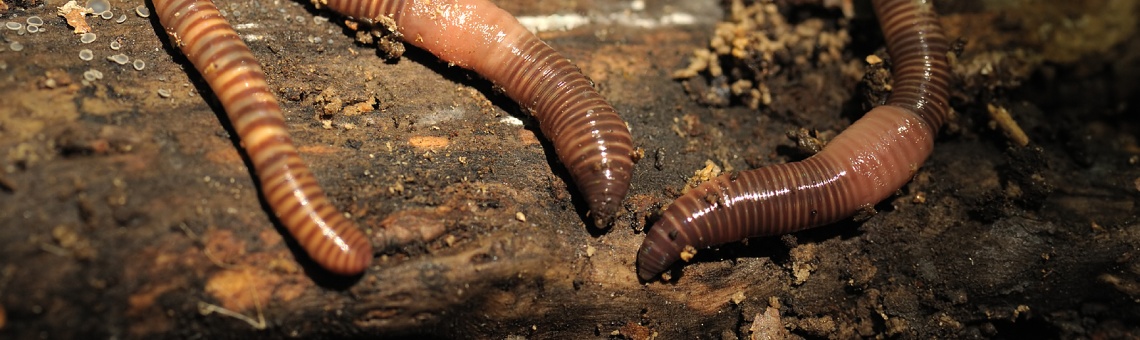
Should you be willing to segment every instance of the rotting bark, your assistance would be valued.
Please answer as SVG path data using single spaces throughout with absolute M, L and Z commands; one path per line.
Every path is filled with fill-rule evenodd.
M 284 103 L 296 141 L 336 204 L 373 231 L 375 245 L 386 249 L 362 278 L 335 278 L 320 272 L 284 237 L 258 199 L 254 182 L 210 97 L 153 25 L 114 3 L 115 11 L 132 15 L 124 24 L 88 17 L 100 39 L 88 46 L 77 42 L 50 8 L 11 4 L 2 21 L 21 21 L 33 14 L 46 18 L 48 31 L 31 35 L 0 34 L 24 43 L 24 52 L 0 51 L 6 71 L 0 78 L 0 337 L 328 338 L 425 335 L 443 338 L 645 338 L 743 338 L 756 334 L 845 338 L 860 336 L 943 337 L 1053 335 L 1064 337 L 1135 337 L 1140 280 L 1136 121 L 1140 48 L 1133 38 L 1136 14 L 1110 7 L 1118 2 L 1094 2 L 1002 8 L 950 6 L 944 20 L 951 35 L 970 38 L 958 62 L 957 119 L 940 139 L 922 172 L 867 220 L 699 251 L 694 262 L 671 271 L 672 282 L 637 283 L 632 263 L 647 220 L 679 193 L 688 177 L 710 160 L 723 168 L 749 168 L 802 157 L 784 133 L 801 128 L 833 132 L 848 124 L 866 99 L 843 63 L 814 64 L 772 81 L 773 104 L 756 111 L 740 107 L 710 108 L 696 104 L 670 74 L 686 65 L 692 49 L 705 46 L 717 13 L 690 8 L 694 2 L 648 3 L 647 16 L 663 14 L 667 4 L 699 16 L 697 25 L 641 28 L 599 24 L 540 35 L 575 61 L 622 113 L 647 156 L 637 165 L 627 214 L 609 231 L 586 228 L 578 196 L 536 128 L 487 83 L 413 49 L 396 62 L 385 62 L 336 22 L 314 22 L 314 10 L 298 3 L 225 2 L 232 21 L 258 24 L 240 32 L 263 38 L 251 42 Z M 988 127 L 987 103 L 1006 107 L 1031 139 L 1028 148 L 1010 147 L 1001 132 Z M 575 6 L 508 2 L 502 6 L 515 14 L 615 13 L 615 5 L 579 1 Z M 844 60 L 862 60 L 880 44 L 873 22 L 855 18 L 848 27 L 854 44 L 843 51 Z M 1056 16 L 1104 19 L 1053 35 L 1022 39 L 1022 32 L 1037 31 Z M 787 13 L 837 23 L 844 14 L 803 3 Z M 102 60 L 120 52 L 148 62 L 143 72 Z M 84 62 L 75 57 L 81 47 L 96 50 L 96 61 Z M 101 70 L 103 80 L 84 83 L 84 71 Z M 1059 39 L 1084 32 L 1086 45 Z M 121 38 L 124 48 L 113 53 L 106 45 Z

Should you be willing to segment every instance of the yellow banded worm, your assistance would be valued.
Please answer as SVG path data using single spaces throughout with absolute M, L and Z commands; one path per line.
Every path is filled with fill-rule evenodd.
M 647 282 L 678 260 L 687 247 L 699 249 L 752 237 L 782 234 L 835 222 L 873 205 L 889 196 L 908 181 L 931 153 L 935 136 L 947 118 L 948 104 L 949 68 L 946 56 L 948 45 L 930 0 L 872 0 L 873 5 L 885 38 L 894 77 L 893 91 L 885 105 L 876 107 L 841 133 L 820 152 L 805 160 L 720 176 L 695 188 L 673 202 L 649 231 L 637 255 L 638 277 Z
M 432 53 L 444 61 L 475 71 L 504 89 L 505 93 L 536 117 L 544 135 L 553 142 L 556 154 L 568 170 L 588 205 L 596 227 L 606 228 L 616 215 L 629 188 L 632 168 L 632 140 L 627 126 L 610 104 L 606 102 L 576 66 L 531 33 L 510 14 L 485 0 L 444 0 L 422 1 L 370 0 L 314 0 L 315 6 L 324 7 L 364 22 L 390 24 L 408 42 Z
M 286 130 L 284 117 L 277 101 L 268 88 L 263 71 L 252 53 L 210 0 L 152 0 L 162 26 L 207 82 L 221 103 L 256 171 L 264 197 L 280 221 L 315 262 L 330 272 L 345 275 L 360 274 L 372 261 L 372 248 L 370 242 L 354 223 L 343 216 L 328 200 L 309 168 L 305 165 Z

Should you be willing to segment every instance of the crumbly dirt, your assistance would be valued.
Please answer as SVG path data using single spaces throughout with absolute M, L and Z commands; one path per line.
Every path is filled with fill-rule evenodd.
M 582 68 L 629 123 L 637 146 L 643 149 L 623 216 L 607 231 L 586 226 L 584 204 L 534 122 L 486 81 L 411 47 L 396 60 L 386 60 L 337 17 L 298 2 L 261 0 L 219 2 L 264 65 L 300 149 L 335 204 L 368 230 L 379 250 L 374 266 L 358 278 L 334 278 L 315 266 L 271 218 L 222 111 L 194 69 L 170 46 L 155 17 L 141 18 L 134 11 L 143 2 L 112 0 L 113 19 L 85 17 L 97 41 L 85 45 L 56 11 L 63 1 L 3 1 L 0 24 L 39 15 L 45 31 L 24 34 L 0 26 L 0 338 L 362 338 L 387 337 L 490 338 L 974 338 L 1132 338 L 1140 336 L 1140 147 L 1138 143 L 1140 39 L 1135 39 L 1139 7 L 1134 1 L 962 1 L 938 3 L 949 37 L 958 42 L 952 105 L 956 115 L 938 138 L 934 153 L 912 181 L 864 217 L 806 231 L 699 250 L 691 262 L 671 269 L 667 281 L 637 282 L 633 260 L 645 230 L 701 169 L 744 170 L 804 158 L 888 93 L 889 65 L 874 18 L 860 1 L 778 1 L 763 11 L 772 24 L 737 32 L 743 21 L 726 13 L 753 3 L 725 1 L 610 1 L 499 1 L 500 6 L 517 15 L 583 14 L 593 23 L 538 34 Z M 763 33 L 767 54 L 718 54 L 719 44 Z M 1028 138 L 1021 147 L 990 116 L 990 107 L 1003 109 Z M 716 58 L 721 74 L 691 66 L 695 50 Z M 146 63 L 141 71 L 106 59 L 119 52 Z M 94 60 L 80 60 L 80 49 L 92 49 Z M 675 71 L 693 69 L 677 81 Z

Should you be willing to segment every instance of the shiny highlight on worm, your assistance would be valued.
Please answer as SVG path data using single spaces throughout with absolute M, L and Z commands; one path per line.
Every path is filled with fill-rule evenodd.
M 309 168 L 304 164 L 287 131 L 279 104 L 268 88 L 263 71 L 252 53 L 210 0 L 152 0 L 161 22 L 174 44 L 180 48 L 207 82 L 221 103 L 257 173 L 265 199 L 281 222 L 313 260 L 330 272 L 343 275 L 354 275 L 363 272 L 372 261 L 372 250 L 370 242 L 354 223 L 345 218 L 328 200 Z
M 607 227 L 618 212 L 629 189 L 632 167 L 632 139 L 625 123 L 611 106 L 601 96 L 576 66 L 531 33 L 510 14 L 485 0 L 444 0 L 422 1 L 370 0 L 314 0 L 315 4 L 368 23 L 394 23 L 396 31 L 408 42 L 432 53 L 444 61 L 475 71 L 504 89 L 506 94 L 537 117 L 542 133 L 553 142 L 556 154 L 569 171 L 588 204 L 596 227 Z
M 651 228 L 637 256 L 638 277 L 647 282 L 677 261 L 688 246 L 698 249 L 753 237 L 788 233 L 838 221 L 870 207 L 889 196 L 908 181 L 931 153 L 935 136 L 947 118 L 948 104 L 949 68 L 946 56 L 948 44 L 929 0 L 872 0 L 873 5 L 884 34 L 894 77 L 893 91 L 886 104 L 873 109 L 830 142 L 822 151 L 805 160 L 720 176 L 695 188 L 673 202 Z

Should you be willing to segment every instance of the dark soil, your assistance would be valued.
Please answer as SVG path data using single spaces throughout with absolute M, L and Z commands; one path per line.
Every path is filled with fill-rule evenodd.
M 1130 1 L 961 1 L 939 6 L 949 36 L 964 47 L 955 57 L 954 119 L 944 129 L 929 160 L 899 194 L 879 204 L 873 217 L 701 251 L 692 262 L 673 268 L 668 281 L 637 282 L 633 262 L 644 231 L 706 161 L 726 169 L 744 170 L 806 157 L 787 132 L 805 129 L 825 140 L 856 120 L 876 97 L 881 70 L 862 61 L 883 49 L 878 27 L 859 2 L 851 18 L 817 1 L 776 1 L 792 24 L 819 18 L 830 33 L 844 29 L 851 39 L 836 59 L 811 59 L 766 79 L 773 101 L 754 110 L 741 98 L 715 104 L 693 100 L 716 79 L 673 80 L 672 73 L 687 66 L 694 49 L 705 49 L 726 4 L 711 1 L 646 1 L 644 10 L 629 10 L 629 1 L 498 1 L 499 5 L 521 17 L 579 13 L 595 20 L 588 25 L 538 34 L 581 67 L 628 122 L 644 157 L 637 165 L 625 215 L 609 230 L 586 225 L 584 204 L 533 120 L 478 75 L 447 65 L 413 47 L 397 60 L 384 60 L 374 47 L 357 43 L 342 19 L 295 1 L 218 2 L 265 66 L 299 147 L 335 204 L 375 235 L 402 235 L 384 242 L 372 268 L 361 277 L 339 278 L 320 271 L 269 216 L 248 164 L 211 93 L 182 55 L 170 48 L 155 16 L 143 19 L 133 12 L 140 2 L 113 0 L 114 19 L 86 18 L 99 39 L 84 45 L 55 12 L 61 1 L 7 1 L 0 23 L 42 16 L 46 32 L 27 34 L 0 28 L 0 338 L 330 338 L 424 336 L 444 338 L 856 338 L 1140 338 L 1140 147 L 1138 6 Z M 987 103 L 1006 108 L 1030 138 L 1028 146 L 1017 146 L 991 122 Z M 695 22 L 642 27 L 623 24 L 620 17 L 656 18 L 677 13 L 691 14 Z M 106 60 L 119 52 L 146 63 L 142 71 Z M 87 70 L 99 70 L 103 79 L 85 81 Z M 79 60 L 80 49 L 93 50 L 94 60 Z

